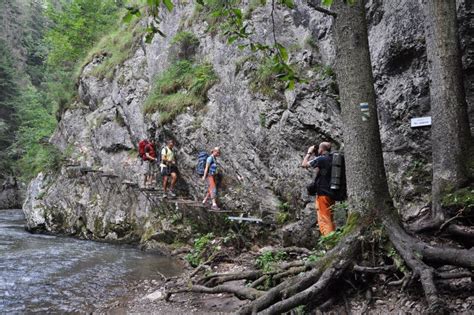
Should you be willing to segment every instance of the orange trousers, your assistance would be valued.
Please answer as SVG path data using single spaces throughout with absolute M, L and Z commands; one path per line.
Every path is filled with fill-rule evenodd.
M 331 207 L 335 202 L 328 196 L 317 196 L 315 203 L 318 223 L 321 234 L 324 236 L 328 235 L 330 232 L 335 231 L 335 225 L 333 219 L 333 213 Z
M 217 190 L 216 181 L 214 175 L 209 175 L 207 176 L 208 186 L 208 191 L 206 197 L 207 198 L 215 199 L 217 196 Z

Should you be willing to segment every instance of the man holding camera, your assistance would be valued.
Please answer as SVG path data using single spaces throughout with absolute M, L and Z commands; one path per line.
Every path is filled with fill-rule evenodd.
M 331 207 L 335 202 L 331 197 L 331 174 L 332 158 L 330 154 L 331 148 L 331 143 L 327 142 L 323 142 L 319 144 L 318 151 L 318 156 L 315 156 L 315 146 L 309 147 L 301 166 L 306 168 L 311 167 L 316 169 L 316 177 L 315 181 L 316 185 L 316 192 L 317 196 L 315 202 L 318 223 L 321 234 L 325 236 L 334 231 L 335 231 L 335 226 Z

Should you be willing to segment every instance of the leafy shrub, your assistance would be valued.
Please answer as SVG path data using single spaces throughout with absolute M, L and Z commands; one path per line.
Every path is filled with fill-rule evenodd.
M 270 97 L 276 99 L 280 97 L 285 88 L 285 83 L 278 79 L 279 72 L 273 59 L 271 58 L 265 58 L 258 68 L 251 74 L 250 81 L 250 90 L 255 93 L 260 93 Z
M 218 30 L 222 30 L 227 29 L 230 23 L 226 23 L 227 17 L 223 13 L 226 8 L 230 7 L 234 7 L 242 2 L 240 0 L 207 0 L 205 7 L 197 3 L 195 7 L 195 10 L 191 19 L 197 21 L 205 21 L 208 26 L 207 32 L 212 34 L 216 34 Z
M 343 235 L 342 230 L 338 229 L 337 230 L 332 232 L 325 236 L 321 236 L 318 241 L 317 247 L 321 249 L 327 250 L 331 249 L 336 246 L 339 241 L 342 237 Z
M 288 222 L 290 218 L 290 214 L 287 212 L 281 211 L 277 213 L 276 220 L 277 224 L 282 225 L 287 222 Z
M 474 208 L 474 186 L 467 187 L 454 191 L 455 192 L 445 194 L 442 198 L 442 205 L 445 207 L 449 207 L 470 208 Z
M 212 242 L 214 239 L 213 233 L 209 233 L 197 238 L 194 242 L 194 246 L 191 252 L 184 257 L 192 266 L 196 267 L 201 264 L 217 250 L 219 250 L 219 246 L 212 246 Z
M 210 63 L 194 64 L 188 60 L 183 60 L 175 63 L 168 69 L 158 77 L 145 103 L 144 110 L 145 114 L 149 114 L 160 111 L 160 119 L 159 123 L 163 125 L 171 121 L 188 107 L 199 108 L 203 106 L 207 100 L 207 92 L 217 81 L 217 77 Z
M 256 260 L 257 267 L 265 272 L 270 272 L 273 270 L 273 266 L 271 266 L 275 263 L 286 259 L 287 255 L 285 252 L 281 251 L 274 252 L 272 251 L 266 251 L 260 255 Z

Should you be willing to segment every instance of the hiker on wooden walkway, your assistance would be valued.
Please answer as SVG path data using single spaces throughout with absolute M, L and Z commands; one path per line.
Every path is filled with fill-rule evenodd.
M 178 170 L 176 162 L 176 155 L 174 149 L 174 140 L 168 140 L 165 147 L 161 151 L 161 165 L 160 163 L 161 174 L 163 177 L 163 188 L 164 198 L 168 197 L 168 192 L 171 197 L 176 197 L 174 190 L 177 181 L 178 175 Z M 170 186 L 168 191 L 168 178 L 171 177 L 171 181 Z
M 219 147 L 215 147 L 211 152 L 211 154 L 206 158 L 206 162 L 202 180 L 207 180 L 208 186 L 207 192 L 202 202 L 204 204 L 206 204 L 210 198 L 212 201 L 212 205 L 211 209 L 216 210 L 220 210 L 217 204 L 217 192 L 216 177 L 218 172 L 217 157 L 219 157 L 221 153 Z

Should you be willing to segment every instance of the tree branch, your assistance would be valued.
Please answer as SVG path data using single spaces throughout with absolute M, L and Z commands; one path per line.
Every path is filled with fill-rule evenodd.
M 308 0 L 307 5 L 317 11 L 327 15 L 333 16 L 335 19 L 337 16 L 338 15 L 334 12 L 324 8 L 318 5 L 318 1 L 316 0 Z

